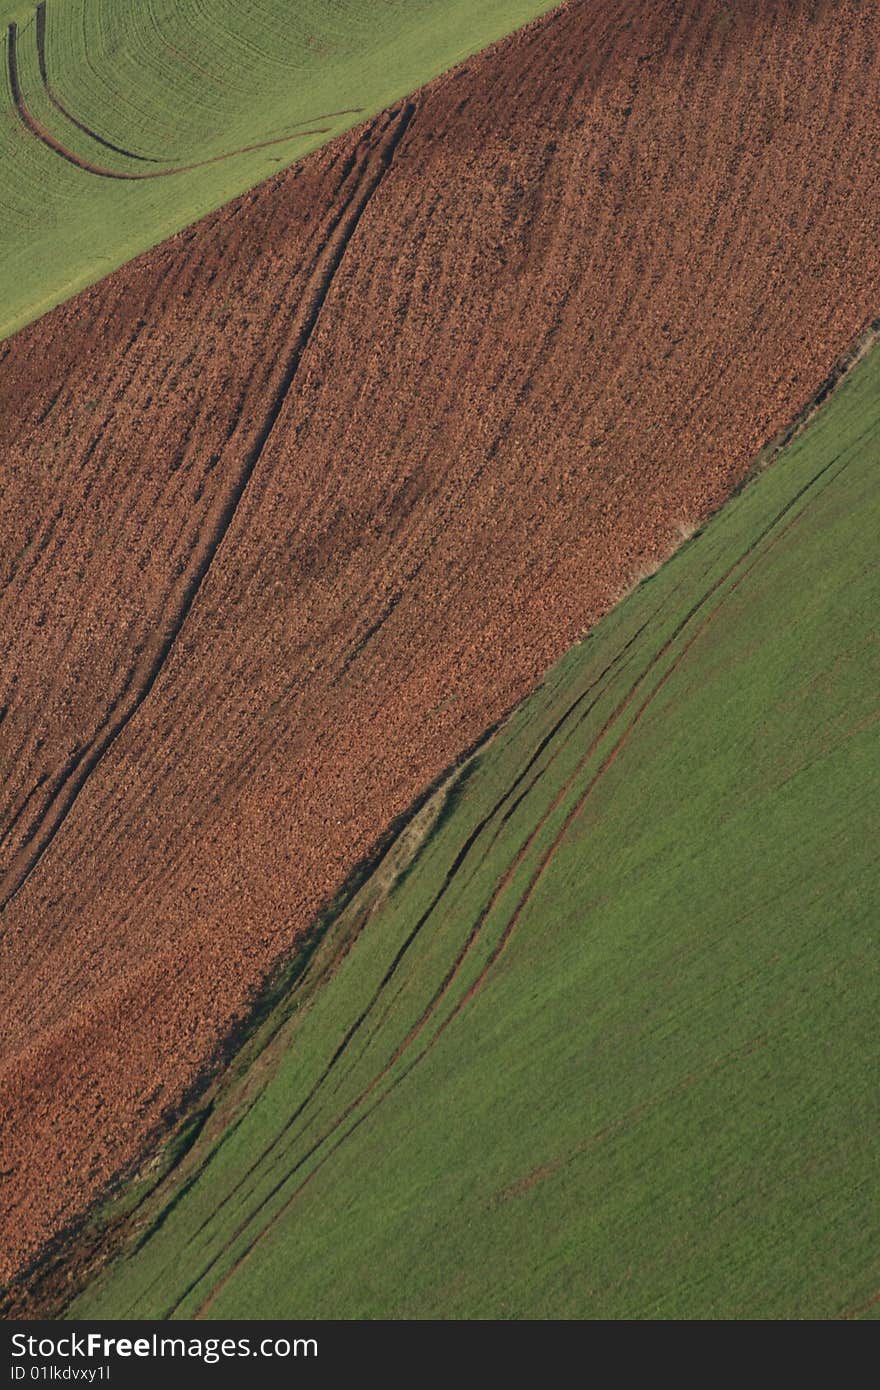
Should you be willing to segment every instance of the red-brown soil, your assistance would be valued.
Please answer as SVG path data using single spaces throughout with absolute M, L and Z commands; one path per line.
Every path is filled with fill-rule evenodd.
M 880 9 L 857 0 L 583 1 L 562 10 L 136 262 L 0 347 L 0 548 L 2 986 L 3 1253 L 6 1276 L 20 1270 L 139 1153 L 215 1055 L 261 981 L 388 822 L 674 542 L 679 528 L 717 506 L 876 310 L 880 267 Z

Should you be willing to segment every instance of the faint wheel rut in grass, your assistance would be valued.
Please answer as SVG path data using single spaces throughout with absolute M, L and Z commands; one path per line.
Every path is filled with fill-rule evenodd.
M 645 714 L 679 668 L 690 650 L 715 620 L 723 607 L 744 581 L 801 518 L 806 506 L 774 536 L 767 549 L 753 559 L 697 627 L 640 706 L 567 815 L 541 860 L 484 966 L 466 993 L 443 1023 L 429 1046 L 433 1044 L 449 1024 L 483 986 L 492 968 L 507 946 L 515 928 L 557 851 L 597 785 L 617 759 Z M 839 459 L 835 458 L 781 510 L 767 528 L 716 582 L 687 616 L 659 651 L 621 706 L 621 712 L 629 705 L 639 688 L 668 652 L 684 628 L 704 605 L 733 575 L 797 502 Z M 522 850 L 501 882 L 486 915 L 500 895 L 524 856 Z M 614 714 L 593 744 L 593 752 L 616 721 Z M 556 810 L 575 781 L 574 776 L 551 808 Z M 549 816 L 549 811 L 524 847 L 526 851 Z M 844 463 L 831 481 L 846 467 Z
M 303 1101 L 296 1109 L 273 1140 L 247 1169 L 206 1220 L 189 1237 L 188 1244 L 194 1242 L 214 1218 L 236 1195 L 271 1154 L 275 1152 L 326 1082 L 357 1033 L 373 1012 L 404 956 L 432 916 L 448 890 L 458 878 L 461 867 L 486 829 L 530 774 L 546 750 L 555 740 L 564 726 L 599 686 L 599 692 L 580 713 L 574 727 L 566 736 L 566 742 L 592 710 L 606 688 L 603 684 L 676 591 L 677 586 L 628 639 L 608 664 L 565 709 L 538 743 L 522 770 L 478 824 L 456 856 L 438 892 L 407 938 L 365 1009 L 349 1030 L 328 1064 Z M 549 763 L 535 776 L 537 781 L 558 756 L 555 752 Z M 474 868 L 475 873 L 488 851 L 487 847 Z M 513 802 L 516 808 L 528 789 Z M 502 820 L 506 821 L 512 813 L 509 809 Z
M 16 827 L 26 814 L 29 805 L 38 794 L 47 781 L 46 773 L 41 773 L 35 780 L 33 784 L 25 793 L 18 804 L 11 810 L 6 824 L 0 837 L 0 847 L 10 838 Z
M 276 374 L 264 418 L 243 453 L 241 465 L 230 487 L 216 500 L 208 512 L 194 552 L 194 562 L 169 612 L 164 629 L 153 633 L 136 656 L 121 691 L 88 744 L 71 757 L 57 778 L 57 790 L 27 842 L 22 846 L 0 882 L 0 910 L 4 909 L 23 885 L 51 843 L 93 771 L 148 696 L 170 654 L 278 420 L 336 274 L 367 205 L 380 184 L 415 113 L 415 104 L 409 103 L 392 114 L 375 146 L 367 150 L 351 193 L 331 221 L 328 236 L 316 254 L 293 327 L 282 371 Z M 232 435 L 242 428 L 239 420 Z
M 355 1037 L 375 1009 L 406 955 L 457 878 L 462 867 L 476 843 L 507 802 L 520 788 L 550 744 L 555 740 L 564 725 L 595 690 L 601 688 L 578 718 L 578 726 L 596 705 L 607 687 L 604 683 L 659 612 L 659 607 L 632 635 L 595 679 L 569 704 L 537 746 L 521 772 L 472 831 L 454 859 L 438 891 L 395 955 L 368 1004 L 348 1030 L 319 1078 L 276 1137 L 206 1219 L 188 1239 L 190 1245 L 210 1225 L 217 1213 L 230 1202 L 271 1153 L 275 1151 L 323 1087 Z M 619 705 L 548 809 L 530 835 L 484 909 L 452 968 L 405 1041 L 372 1080 L 346 1107 L 329 1128 L 311 1146 L 292 1168 L 287 1170 L 258 1205 L 238 1227 L 229 1244 L 245 1231 L 254 1218 L 375 1089 L 424 1028 L 458 973 L 482 926 L 510 878 L 550 815 L 570 789 L 572 783 L 597 744 L 631 698 L 646 675 L 644 671 L 623 702 Z M 190 1285 L 170 1311 L 172 1315 L 226 1251 L 222 1249 L 194 1282 Z M 295 1143 L 306 1134 L 304 1130 L 290 1142 Z M 282 1154 L 271 1167 L 277 1167 Z M 289 1201 L 301 1191 L 301 1186 Z
M 729 580 L 735 581 L 703 619 L 641 704 L 570 810 L 538 864 L 491 953 L 472 984 L 439 1027 L 425 1047 L 336 1141 L 230 1267 L 194 1314 L 203 1317 L 221 1291 L 338 1148 L 429 1053 L 450 1024 L 483 987 L 491 971 L 506 948 L 521 917 L 565 837 L 599 782 L 617 759 L 651 705 L 679 669 L 686 656 L 740 586 L 797 523 L 816 498 L 816 486 L 836 465 L 841 465 L 818 492 L 831 485 L 848 465 L 835 456 L 791 497 L 767 525 L 681 619 L 590 744 L 590 748 L 521 847 L 496 888 L 452 966 L 421 1017 L 387 1063 L 273 1187 L 216 1256 L 179 1298 L 170 1313 L 174 1314 L 265 1207 L 372 1094 L 414 1042 L 446 996 L 491 911 L 554 811 L 561 805 L 587 763 L 684 630 Z M 776 535 L 771 535 L 807 492 L 814 494 Z M 473 833 L 454 864 L 457 870 L 477 834 L 484 828 L 490 816 Z M 325 1078 L 355 1031 L 350 1030 L 318 1084 Z M 317 1085 L 298 1109 L 300 1115 L 317 1090 Z M 756 556 L 754 552 L 771 536 L 770 545 Z M 394 971 L 387 971 L 376 997 Z M 376 998 L 356 1023 L 359 1028 Z
M 187 1244 L 194 1242 L 215 1217 L 236 1195 L 269 1155 L 277 1149 L 320 1090 L 377 1004 L 389 982 L 394 976 L 407 953 L 456 879 L 462 866 L 484 831 L 508 800 L 518 789 L 565 724 L 589 696 L 613 671 L 647 626 L 650 618 L 628 640 L 613 659 L 567 707 L 540 741 L 522 770 L 479 822 L 457 853 L 437 892 L 396 953 L 369 1002 L 350 1027 L 315 1083 L 272 1142 L 248 1168 L 235 1185 L 214 1209 L 211 1215 L 190 1235 Z M 184 1293 L 171 1311 L 176 1310 L 203 1276 L 204 1272 Z M 290 1177 L 289 1169 L 278 1185 L 263 1201 L 269 1201 Z M 236 1234 L 244 1230 L 256 1213 L 251 1213 Z M 326 1135 L 317 1141 L 317 1146 L 324 1142 Z
M 856 1320 L 861 1319 L 862 1315 L 870 1312 L 880 1301 L 880 1290 L 866 1301 L 854 1307 L 845 1309 L 837 1314 L 838 1320 Z
M 71 165 L 95 176 L 119 181 L 138 182 L 171 177 L 195 171 L 233 158 L 315 135 L 331 133 L 332 127 L 323 126 L 297 130 L 285 135 L 256 142 L 201 160 L 168 168 L 139 172 L 114 170 L 83 158 L 57 138 L 31 111 L 24 97 L 19 73 L 17 44 L 19 28 L 15 22 L 9 22 L 7 32 L 7 71 L 14 109 L 25 128 L 50 150 Z M 150 162 L 159 162 L 113 145 L 80 122 L 55 99 L 47 86 L 47 93 L 55 106 L 77 127 L 106 147 L 127 157 Z M 330 113 L 310 119 L 326 119 L 332 115 L 356 113 L 360 108 L 352 108 L 346 113 Z

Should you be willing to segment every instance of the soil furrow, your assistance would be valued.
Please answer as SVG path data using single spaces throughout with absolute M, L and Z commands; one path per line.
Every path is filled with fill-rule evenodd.
M 58 774 L 58 786 L 38 826 L 34 827 L 0 882 L 0 911 L 4 910 L 49 847 L 92 772 L 148 696 L 172 650 L 212 562 L 232 522 L 241 499 L 276 424 L 335 275 L 367 204 L 381 181 L 414 114 L 414 105 L 405 106 L 377 151 L 374 167 L 354 194 L 346 214 L 327 246 L 312 284 L 308 289 L 286 367 L 232 488 L 209 513 L 195 553 L 195 563 L 162 635 L 158 633 L 133 670 L 119 700 L 112 706 L 90 747 L 79 751 Z

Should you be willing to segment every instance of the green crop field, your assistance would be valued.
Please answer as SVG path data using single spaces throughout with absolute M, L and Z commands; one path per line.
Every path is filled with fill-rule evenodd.
M 880 614 L 878 599 L 880 351 L 856 368 L 802 436 L 551 672 L 541 687 L 438 793 L 333 921 L 212 1099 L 195 1142 L 183 1135 L 165 1182 L 128 1193 L 135 1233 L 124 1252 L 71 1307 L 71 1317 L 773 1318 L 877 1315 L 880 1268 L 877 1211 L 877 924 L 880 913 Z
M 418 87 L 458 61 L 552 7 L 548 0 L 248 0 L 47 0 L 46 6 L 0 0 L 0 339 L 140 252 Z M 64 157 L 26 124 L 16 104 L 16 86 L 30 120 L 73 157 Z

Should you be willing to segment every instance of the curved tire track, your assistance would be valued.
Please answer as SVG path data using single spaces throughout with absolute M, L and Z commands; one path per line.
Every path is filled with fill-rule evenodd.
M 324 126 L 301 130 L 286 135 L 257 142 L 202 160 L 165 169 L 137 172 L 113 170 L 84 159 L 66 146 L 33 115 L 24 98 L 19 73 L 17 49 L 17 24 L 10 21 L 7 33 L 7 63 L 9 83 L 15 110 L 23 126 L 45 146 L 65 161 L 82 171 L 100 177 L 118 181 L 139 182 L 170 177 L 191 172 L 246 154 L 314 135 L 330 133 L 331 127 Z M 110 144 L 73 118 L 64 108 L 59 108 L 77 126 L 106 146 L 132 158 L 145 158 Z
M 116 153 L 137 161 L 156 164 L 166 162 L 159 159 L 138 154 L 109 140 L 77 118 L 59 98 L 49 80 L 46 53 L 46 0 L 41 0 L 36 9 L 36 41 L 39 69 L 42 83 L 48 99 L 59 112 L 78 129 L 102 146 Z

